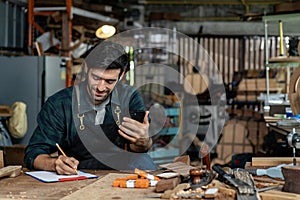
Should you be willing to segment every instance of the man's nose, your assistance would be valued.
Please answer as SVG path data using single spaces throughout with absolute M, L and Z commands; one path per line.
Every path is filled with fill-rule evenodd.
M 99 80 L 97 85 L 97 89 L 100 91 L 104 91 L 106 87 L 105 85 L 105 81 L 103 80 Z

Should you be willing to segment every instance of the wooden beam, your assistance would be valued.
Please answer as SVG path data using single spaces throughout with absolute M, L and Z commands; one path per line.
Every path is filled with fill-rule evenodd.
M 34 4 L 34 0 L 28 0 L 28 49 L 30 54 L 32 55 L 33 53 L 33 28 L 34 16 L 33 12 Z
M 282 164 L 289 164 L 293 162 L 293 157 L 253 157 L 252 160 L 252 166 L 255 167 L 259 167 L 276 166 Z M 296 157 L 297 163 L 300 163 L 300 157 Z
M 62 13 L 62 49 L 67 50 L 65 49 L 69 49 L 72 38 L 72 25 L 71 14 L 67 13 Z M 71 60 L 71 55 L 69 50 L 68 51 L 64 51 L 62 52 L 62 56 L 64 56 L 68 58 L 67 60 L 66 71 L 66 87 L 72 86 L 71 85 L 71 77 L 72 79 L 71 72 L 71 65 L 72 67 Z

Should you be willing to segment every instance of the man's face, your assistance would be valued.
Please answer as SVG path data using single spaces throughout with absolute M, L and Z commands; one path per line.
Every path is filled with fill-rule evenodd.
M 104 101 L 105 101 L 112 91 L 116 85 L 119 79 L 120 71 L 120 69 L 109 69 L 91 68 L 88 73 L 88 81 L 87 90 L 90 98 L 92 102 L 96 105 L 100 104 Z

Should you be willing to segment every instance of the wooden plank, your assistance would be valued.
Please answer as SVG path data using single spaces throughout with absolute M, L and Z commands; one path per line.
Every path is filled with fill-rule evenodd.
M 0 168 L 3 168 L 4 167 L 4 163 L 3 152 L 4 151 L 0 150 Z
M 0 178 L 5 177 L 15 177 L 21 174 L 22 167 L 21 165 L 17 165 L 15 166 L 7 166 L 0 169 Z
M 12 115 L 12 110 L 10 106 L 8 105 L 0 105 L 0 117 L 11 117 Z
M 274 5 L 274 9 L 275 13 L 285 13 L 283 12 L 287 13 L 285 12 L 299 11 L 300 9 L 300 2 L 285 2 L 287 3 L 282 3 Z
M 186 163 L 180 162 L 176 162 L 174 163 L 170 163 L 158 165 L 162 168 L 165 168 L 169 170 L 171 170 L 178 173 L 183 176 L 185 177 L 189 175 L 189 173 L 190 169 L 194 169 L 195 167 L 188 165 L 184 164 Z
M 156 184 L 155 191 L 158 192 L 163 192 L 167 190 L 171 190 L 175 188 L 180 182 L 180 177 L 178 177 L 180 176 L 168 179 L 163 179 Z
M 298 200 L 300 199 L 300 195 L 293 193 L 284 192 L 275 190 L 271 190 L 269 191 L 268 191 L 260 193 L 259 194 L 261 198 L 261 200 L 279 200 L 277 199 L 284 200 Z
M 142 199 L 146 200 L 149 199 L 149 200 L 154 198 L 149 198 L 154 196 L 153 192 L 154 188 L 150 187 L 146 189 L 134 188 L 124 188 L 112 187 L 112 183 L 116 178 L 120 178 L 125 177 L 128 175 L 133 175 L 131 174 L 113 173 L 109 173 L 109 174 L 98 180 L 92 184 L 89 185 L 61 199 L 64 200 L 74 200 L 99 199 L 123 199 L 138 200 Z
M 252 160 L 252 166 L 262 166 L 260 167 L 269 166 L 276 166 L 282 164 L 288 164 L 292 163 L 293 159 L 292 157 L 253 157 Z M 297 163 L 300 164 L 300 157 L 297 157 Z

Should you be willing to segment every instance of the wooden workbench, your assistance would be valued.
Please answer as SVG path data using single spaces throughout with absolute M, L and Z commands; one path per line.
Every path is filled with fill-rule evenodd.
M 136 199 L 140 199 L 149 196 L 158 195 L 153 192 L 153 187 L 146 189 L 132 189 L 114 188 L 111 186 L 113 178 L 111 181 L 106 175 L 110 174 L 121 177 L 127 175 L 121 172 L 116 175 L 116 171 L 101 170 L 97 171 L 91 170 L 86 171 L 98 175 L 100 178 L 65 182 L 45 183 L 31 177 L 22 172 L 18 177 L 12 178 L 0 178 L 0 200 L 7 199 L 36 199 L 55 200 L 64 198 L 67 199 L 110 199 L 115 198 L 119 199 L 122 198 L 121 194 L 129 195 L 131 196 L 130 200 Z M 76 198 L 74 198 L 75 192 L 80 190 L 80 194 L 84 194 L 85 195 L 80 195 Z M 93 191 L 95 192 L 90 192 L 90 188 L 96 187 Z M 134 195 L 133 196 L 131 192 L 134 191 Z
M 20 176 L 13 178 L 1 178 L 0 181 L 1 188 L 0 191 L 0 199 L 44 199 L 51 200 L 51 199 L 55 200 L 60 199 L 88 185 L 93 183 L 107 174 L 110 171 L 88 171 L 99 176 L 99 178 L 95 179 L 89 179 L 77 181 L 62 182 L 50 183 L 44 183 L 27 175 L 23 171 Z
M 115 171 L 100 171 L 88 170 L 87 172 L 95 174 L 99 176 L 99 178 L 65 182 L 48 183 L 44 183 L 29 176 L 23 173 L 15 178 L 0 178 L 0 200 L 17 199 L 30 199 L 53 200 L 61 199 L 64 200 L 77 200 L 96 199 L 103 200 L 110 199 L 123 199 L 138 200 L 143 199 L 148 200 L 159 199 L 159 194 L 154 192 L 154 188 L 150 187 L 146 189 L 130 188 L 115 188 L 111 186 L 113 180 L 117 177 L 124 177 L 128 174 Z M 265 192 L 259 194 L 262 200 L 272 200 L 278 198 L 285 200 L 295 200 L 300 199 L 300 195 L 273 190 Z

